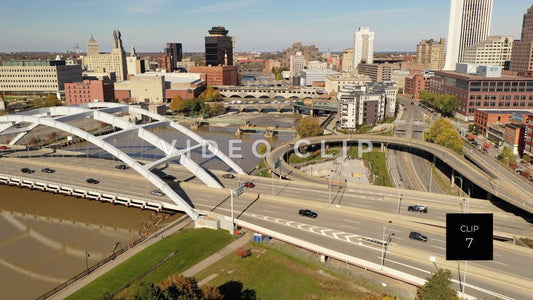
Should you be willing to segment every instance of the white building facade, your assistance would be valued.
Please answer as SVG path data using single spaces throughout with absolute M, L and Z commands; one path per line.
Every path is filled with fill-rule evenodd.
M 456 63 L 463 62 L 464 56 L 464 52 L 466 48 L 486 39 L 489 35 L 493 3 L 493 0 L 451 0 L 450 19 L 448 33 L 446 59 L 444 70 L 454 70 Z
M 354 33 L 354 46 L 353 50 L 354 54 L 353 62 L 352 63 L 353 69 L 356 69 L 359 64 L 364 61 L 368 64 L 373 64 L 374 39 L 374 32 L 370 31 L 369 27 L 360 27 L 358 32 Z
M 490 36 L 485 40 L 475 44 L 465 49 L 463 62 L 466 63 L 490 65 L 503 67 L 505 63 L 511 60 L 511 56 L 513 43 L 513 36 Z
M 373 82 L 362 85 L 347 85 L 342 87 L 337 95 L 337 100 L 339 101 L 338 112 L 340 120 L 340 125 L 342 129 L 355 129 L 359 126 L 364 125 L 371 125 L 381 122 L 386 118 L 394 115 L 395 111 L 397 88 L 395 84 L 391 82 L 387 83 L 375 83 Z

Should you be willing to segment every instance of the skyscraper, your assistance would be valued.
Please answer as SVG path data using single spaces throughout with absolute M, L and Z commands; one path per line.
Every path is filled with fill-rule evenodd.
M 510 70 L 516 72 L 523 75 L 527 75 L 531 76 L 533 72 L 533 4 L 527 11 L 524 15 L 523 20 L 521 36 L 520 40 L 514 42 L 511 57 Z
M 439 69 L 439 70 L 443 68 L 445 60 L 445 41 L 442 37 L 438 42 L 432 39 L 426 40 L 422 40 L 417 46 L 417 60 L 419 64 L 422 64 L 433 70 Z
M 212 29 L 208 31 L 210 35 L 205 37 L 205 44 L 206 66 L 212 66 L 224 65 L 233 66 L 233 41 L 231 36 L 227 36 L 228 31 L 222 26 L 215 26 L 217 27 L 212 27 Z
M 121 81 L 126 79 L 127 66 L 126 61 L 126 54 L 122 44 L 120 31 L 116 30 L 113 33 L 113 48 L 111 53 L 99 53 L 99 46 L 92 36 L 88 43 L 87 56 L 83 58 L 83 63 L 89 71 L 101 70 L 105 69 L 106 72 L 115 72 L 117 81 Z
M 165 49 L 165 53 L 171 56 L 171 63 L 172 69 L 168 71 L 170 71 L 171 72 L 175 70 L 176 70 L 177 62 L 181 62 L 182 60 L 182 44 L 180 43 L 167 43 L 167 47 Z
M 464 49 L 470 46 L 486 39 L 490 31 L 490 25 L 492 12 L 493 0 L 451 0 L 450 19 L 449 24 L 447 49 L 444 70 L 455 70 L 456 63 L 463 62 Z
M 370 32 L 369 27 L 360 27 L 358 32 L 354 33 L 354 48 L 353 52 L 354 54 L 353 65 L 353 69 L 356 69 L 361 62 L 363 61 L 368 64 L 372 64 L 373 62 L 374 35 L 374 32 Z

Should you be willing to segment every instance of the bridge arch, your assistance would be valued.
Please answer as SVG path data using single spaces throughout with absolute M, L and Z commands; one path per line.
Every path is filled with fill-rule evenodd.
M 137 107 L 130 106 L 113 103 L 91 103 L 81 106 L 59 107 L 44 108 L 13 115 L 0 116 L 0 123 L 6 123 L 11 126 L 0 126 L 0 132 L 17 123 L 25 122 L 35 125 L 42 125 L 58 129 L 81 138 L 106 151 L 129 166 L 148 180 L 167 195 L 174 203 L 194 220 L 198 219 L 198 215 L 191 206 L 162 180 L 150 171 L 160 164 L 179 158 L 180 163 L 210 187 L 222 188 L 221 184 L 204 169 L 186 155 L 186 153 L 200 146 L 207 145 L 207 149 L 217 156 L 239 174 L 246 174 L 239 166 L 219 150 L 191 130 L 181 125 L 171 121 L 159 115 Z M 132 133 L 136 133 L 141 138 L 164 152 L 166 156 L 157 161 L 143 166 L 130 156 L 105 140 L 109 138 Z M 167 142 L 146 129 L 166 125 L 167 125 L 187 135 L 200 144 L 185 149 L 178 150 Z M 97 137 L 83 130 L 65 122 L 84 117 L 89 117 L 99 121 L 108 123 L 123 130 L 109 135 Z M 158 122 L 142 125 L 136 125 L 111 114 L 112 112 L 129 111 L 157 120 Z M 28 132 L 20 132 L 12 143 L 14 144 Z M 50 117 L 60 115 L 60 117 L 50 118 Z M 89 108 L 101 108 L 95 110 Z

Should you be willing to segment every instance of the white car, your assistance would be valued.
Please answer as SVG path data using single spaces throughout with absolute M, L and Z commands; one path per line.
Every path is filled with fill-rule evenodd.
M 162 191 L 158 190 L 154 190 L 150 192 L 152 193 L 150 194 L 158 196 L 163 196 L 165 195 Z

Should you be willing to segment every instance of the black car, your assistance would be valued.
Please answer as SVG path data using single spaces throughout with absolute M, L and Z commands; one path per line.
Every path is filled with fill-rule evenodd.
M 409 237 L 411 239 L 419 240 L 420 241 L 427 242 L 428 238 L 424 235 L 418 232 L 410 232 Z
M 41 171 L 45 173 L 54 173 L 55 171 L 54 169 L 48 168 L 43 168 Z
M 127 166 L 127 165 L 122 164 L 115 166 L 116 169 L 125 170 L 130 168 Z
M 94 184 L 98 184 L 99 182 L 98 180 L 91 178 L 90 178 L 86 180 L 87 183 Z
M 236 177 L 234 175 L 230 173 L 225 173 L 227 174 L 223 174 L 222 177 L 223 178 L 225 178 L 232 179 Z
M 408 206 L 408 211 L 412 211 L 416 212 L 427 213 L 428 211 L 427 206 L 423 205 L 411 205 L 413 206 Z
M 31 169 L 27 168 L 23 168 L 22 167 L 21 172 L 28 174 L 34 173 L 35 171 Z
M 299 211 L 299 215 L 301 216 L 313 218 L 313 219 L 318 217 L 317 213 L 311 210 L 307 209 L 300 209 Z

